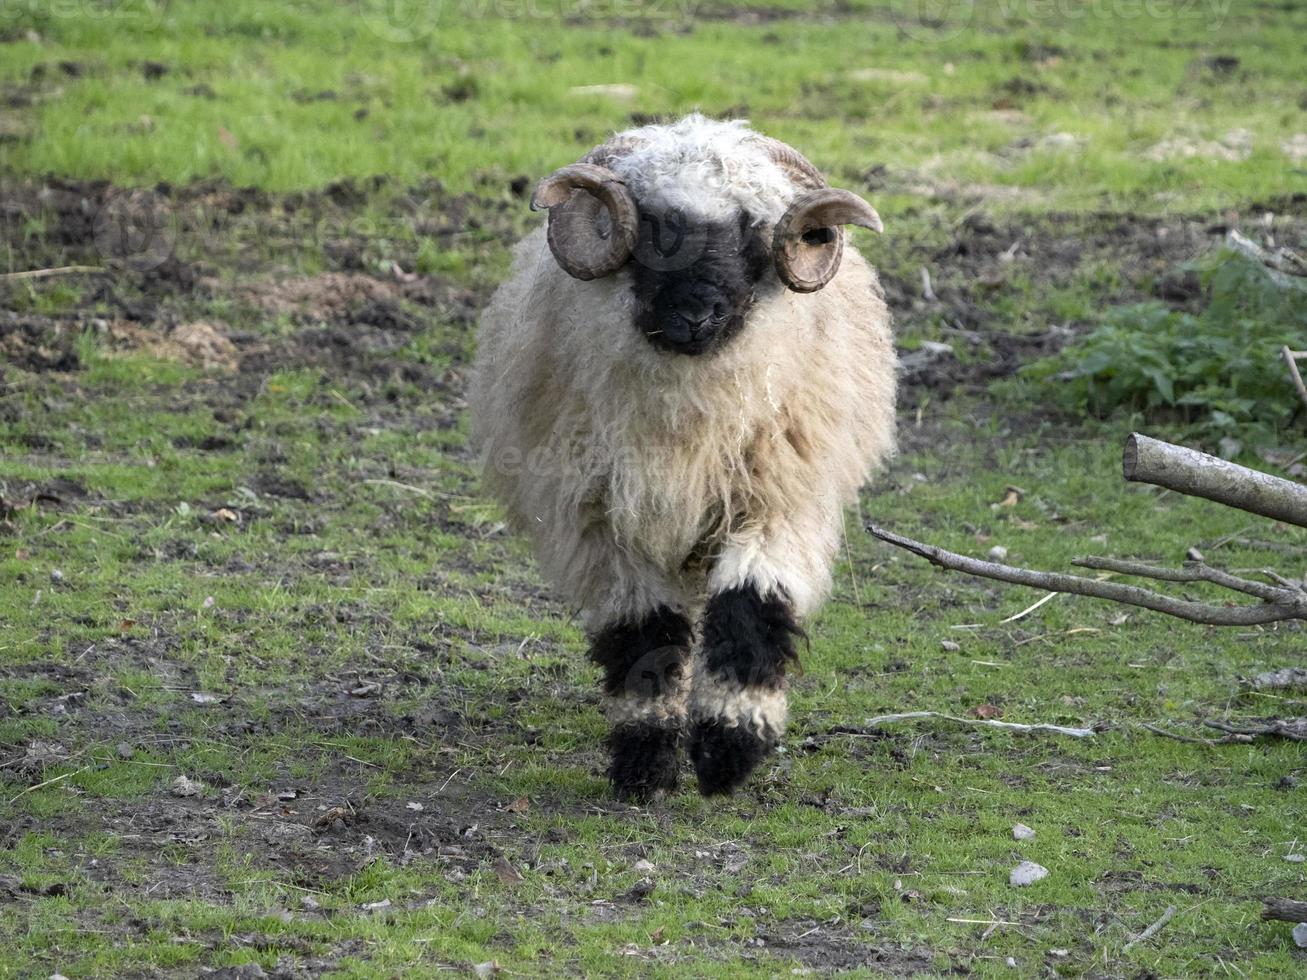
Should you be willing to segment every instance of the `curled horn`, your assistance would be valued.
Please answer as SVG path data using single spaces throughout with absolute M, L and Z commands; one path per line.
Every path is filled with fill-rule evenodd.
M 855 224 L 880 232 L 884 230 L 881 219 L 869 204 L 850 191 L 830 188 L 820 171 L 798 151 L 780 141 L 762 137 L 763 146 L 776 164 L 786 171 L 796 184 L 810 188 L 792 203 L 775 227 L 772 248 L 774 264 L 779 277 L 793 291 L 805 293 L 819 290 L 837 273 L 842 256 L 844 237 L 840 225 Z
M 760 136 L 759 141 L 772 160 L 785 171 L 795 183 L 812 188 L 819 188 L 827 186 L 827 182 L 819 170 L 799 152 L 789 145 L 770 137 Z
M 532 210 L 549 209 L 547 238 L 552 253 L 559 264 L 569 275 L 582 280 L 591 280 L 608 275 L 626 263 L 634 250 L 638 228 L 638 211 L 634 198 L 619 176 L 607 167 L 588 162 L 582 162 L 563 167 L 541 181 L 534 192 L 531 203 Z
M 802 195 L 792 203 L 775 227 L 772 247 L 773 259 L 779 278 L 793 291 L 804 293 L 820 290 L 838 271 L 844 243 L 843 224 L 854 224 L 881 232 L 883 225 L 877 213 L 866 201 L 847 190 L 824 187 Z

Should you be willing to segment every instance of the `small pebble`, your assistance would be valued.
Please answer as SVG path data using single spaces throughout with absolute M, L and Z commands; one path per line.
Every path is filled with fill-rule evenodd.
M 316 911 L 321 907 L 319 902 L 313 896 L 308 894 L 303 894 L 300 899 L 301 907 L 308 911 Z
M 1303 853 L 1292 853 L 1284 856 L 1284 861 L 1291 863 L 1303 863 L 1307 858 Z
M 1014 957 L 1010 956 L 1006 958 L 1006 965 L 1011 968 L 1016 968 L 1017 964 Z
M 1033 839 L 1036 835 L 1035 830 L 1024 824 L 1019 822 L 1014 825 L 1012 832 L 1013 839 L 1020 840 L 1024 840 Z
M 1046 878 L 1049 874 L 1048 869 L 1036 863 L 1028 861 L 1023 861 L 1010 872 L 1009 880 L 1011 885 L 1017 887 L 1024 887 Z
M 960 645 L 956 641 L 948 640 L 943 640 L 941 643 L 941 649 L 948 652 L 957 652 L 961 649 Z
M 60 569 L 56 568 L 51 570 L 50 574 L 50 578 L 53 583 L 61 583 L 64 579 L 64 574 Z
M 1002 561 L 1006 559 L 1008 555 L 1008 549 L 1001 545 L 996 545 L 989 549 L 988 556 L 990 560 L 997 561 Z
M 635 871 L 647 873 L 653 871 L 655 867 L 652 862 L 651 862 L 646 859 L 641 859 L 634 863 L 632 867 Z
M 1292 929 L 1292 937 L 1296 945 L 1301 948 L 1307 948 L 1307 923 L 1299 923 Z

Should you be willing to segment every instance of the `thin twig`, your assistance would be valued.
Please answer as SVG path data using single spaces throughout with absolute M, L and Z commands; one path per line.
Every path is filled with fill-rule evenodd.
M 1038 609 L 1043 605 L 1061 593 L 1055 591 L 1049 593 L 1035 603 L 1023 610 L 1001 621 L 1001 624 L 1006 624 L 1018 621 Z
M 1141 727 L 1158 735 L 1189 744 L 1197 744 L 1209 746 L 1213 746 L 1236 743 L 1249 743 L 1255 740 L 1250 735 L 1229 734 L 1218 739 L 1208 739 L 1192 736 L 1183 735 L 1165 730 L 1158 726 L 1144 722 Z
M 1167 906 L 1162 915 L 1142 932 L 1123 946 L 1127 952 L 1136 945 L 1154 937 L 1177 913 L 1176 906 Z
M 369 485 L 388 486 L 409 491 L 430 499 L 467 499 L 465 495 L 430 490 L 393 480 L 387 479 L 366 479 L 361 482 Z
M 991 719 L 979 719 L 958 717 L 934 711 L 917 711 L 876 716 L 865 720 L 864 727 L 872 728 L 891 723 L 936 718 L 966 725 L 982 726 L 1027 733 L 1046 732 L 1080 738 L 1091 737 L 1096 733 L 1093 729 L 1077 728 L 1042 723 L 1026 724 L 1007 722 Z
M 1307 359 L 1307 351 L 1295 352 L 1286 345 L 1281 348 L 1281 354 L 1286 363 L 1292 380 L 1303 402 L 1307 405 L 1307 383 L 1305 383 L 1295 361 L 1300 358 Z
M 933 303 L 937 301 L 937 297 L 933 289 L 930 273 L 928 267 L 923 266 L 921 269 L 922 293 L 923 299 L 927 302 Z
M 1280 601 L 1285 593 L 1283 589 L 1257 582 L 1246 580 L 1211 567 L 1201 562 L 1187 562 L 1183 568 L 1175 569 L 1154 566 L 1146 563 L 1095 556 L 1085 556 L 1072 559 L 1072 564 L 1082 567 L 1111 571 L 1132 576 L 1148 577 L 1163 581 L 1184 582 L 1203 581 L 1248 594 L 1269 602 Z
M 990 926 L 1020 926 L 1022 923 L 1004 920 L 986 919 L 978 919 L 954 917 L 947 917 L 945 921 L 953 923 L 966 924 L 976 924 Z
M 1178 599 L 1138 587 L 1066 574 L 1035 571 L 967 557 L 904 537 L 873 524 L 868 524 L 866 530 L 875 537 L 911 552 L 939 566 L 977 576 L 1051 591 L 1083 595 L 1150 609 L 1192 622 L 1210 625 L 1257 625 L 1294 619 L 1307 620 L 1307 594 L 1281 590 L 1279 601 L 1229 607 Z
M 85 766 L 75 771 L 62 774 L 27 788 L 11 799 L 7 801 L 7 805 L 11 805 L 24 796 L 62 781 L 73 777 L 88 770 L 91 766 Z
M 21 271 L 0 274 L 0 280 L 7 281 L 15 280 L 36 279 L 68 274 L 96 274 L 105 273 L 110 271 L 101 267 L 78 265 Z

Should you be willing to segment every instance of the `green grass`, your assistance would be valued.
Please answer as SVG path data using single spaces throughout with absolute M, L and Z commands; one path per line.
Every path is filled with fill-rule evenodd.
M 627 124 L 629 113 L 743 112 L 768 131 L 794 142 L 846 182 L 881 164 L 891 175 L 883 210 L 895 215 L 924 186 L 951 193 L 1008 187 L 1012 201 L 1088 209 L 1119 201 L 1144 211 L 1272 196 L 1304 176 L 1279 149 L 1284 138 L 1307 129 L 1301 94 L 1298 36 L 1307 24 L 1302 9 L 1162 2 L 1148 5 L 956 5 L 957 28 L 931 29 L 915 4 L 794 4 L 792 10 L 820 15 L 758 23 L 706 4 L 581 5 L 437 3 L 397 5 L 415 14 L 413 29 L 394 32 L 376 13 L 387 5 L 319 2 L 278 5 L 235 0 L 229 3 L 145 3 L 102 13 L 19 3 L 0 13 L 0 30 L 12 35 L 0 80 L 21 85 L 41 66 L 23 122 L 30 136 L 6 150 L 15 170 L 104 177 L 135 185 L 222 177 L 236 184 L 284 191 L 384 173 L 408 184 L 433 176 L 457 190 L 500 185 L 518 174 L 538 175 Z M 1247 159 L 1150 159 L 1147 151 L 1167 139 L 1218 141 L 1234 128 L 1251 134 Z M 579 86 L 635 85 L 630 98 L 574 93 Z M 1213 69 L 1204 59 L 1237 58 L 1232 70 Z M 161 77 L 147 77 L 146 61 L 168 69 Z M 76 62 L 77 77 L 67 77 L 59 62 Z
M 206 280 L 202 287 L 158 286 L 141 269 L 108 276 L 5 283 L 0 302 L 16 315 L 69 326 L 76 371 L 0 370 L 0 499 L 25 505 L 0 510 L 0 976 L 183 976 L 247 961 L 345 977 L 426 976 L 495 961 L 510 975 L 784 975 L 793 971 L 999 976 L 1293 976 L 1307 968 L 1285 925 L 1258 920 L 1260 896 L 1303 896 L 1302 836 L 1307 750 L 1286 740 L 1207 747 L 1157 737 L 1145 723 L 1203 736 L 1202 719 L 1304 715 L 1302 692 L 1250 693 L 1241 679 L 1302 660 L 1302 629 L 1214 630 L 1064 595 L 1015 620 L 1040 594 L 942 573 L 861 533 L 864 518 L 971 555 L 1001 544 L 1020 566 L 1065 570 L 1079 553 L 1136 556 L 1177 565 L 1195 545 L 1220 567 L 1301 574 L 1307 533 L 1119 480 L 1119 440 L 1142 420 L 1044 417 L 1039 386 L 999 400 L 975 384 L 906 391 L 901 455 L 850 514 L 833 598 L 813 622 L 784 749 L 734 798 L 704 801 L 688 790 L 651 809 L 615 804 L 601 779 L 603 723 L 581 633 L 477 490 L 460 400 L 474 337 L 456 302 L 395 301 L 416 325 L 391 333 L 256 305 L 272 280 L 346 271 L 393 283 L 392 263 L 479 298 L 505 271 L 508 240 L 532 221 L 507 183 L 562 163 L 636 114 L 741 111 L 877 202 L 890 233 L 860 242 L 895 291 L 903 347 L 946 338 L 972 367 L 994 352 L 966 346 L 957 328 L 1022 337 L 1095 323 L 1105 305 L 1146 295 L 1174 264 L 1156 230 L 1206 243 L 1205 223 L 1249 220 L 1304 180 L 1279 143 L 1307 126 L 1300 100 L 1302 9 L 1091 6 L 960 5 L 940 24 L 879 4 L 773 4 L 763 16 L 720 5 L 594 8 L 577 23 L 507 7 L 443 6 L 437 25 L 406 44 L 387 40 L 353 3 L 16 6 L 0 10 L 0 73 L 19 135 L 0 143 L 0 182 L 45 176 L 179 187 L 176 257 Z M 148 332 L 203 318 L 285 356 L 256 371 L 226 373 L 148 356 L 90 322 L 120 320 L 137 308 Z M 97 260 L 93 242 L 64 240 L 53 204 L 4 212 L 7 269 Z M 964 715 L 983 704 L 1012 721 L 1100 727 L 1091 739 L 1011 734 L 938 721 L 865 731 L 865 718 L 910 709 Z M 979 209 L 1028 250 L 1009 262 L 950 251 Z M 1247 160 L 1148 158 L 1163 140 L 1216 141 L 1236 127 L 1252 134 Z M 230 211 L 190 184 L 212 178 L 269 192 Z M 1303 213 L 1282 200 L 1274 228 L 1282 243 L 1300 246 Z M 337 334 L 394 344 L 313 361 Z M 322 188 L 375 175 L 389 179 L 335 206 Z M 1006 877 L 1022 858 L 1048 866 L 1049 878 L 1019 890 Z M 568 91 L 601 82 L 637 85 L 630 102 Z M 1125 947 L 1170 904 L 1178 914 L 1152 941 Z M 1076 261 L 1046 259 L 1045 245 L 1084 236 Z M 949 304 L 917 303 L 922 265 Z M 199 798 L 171 795 L 179 774 L 205 785 Z M 437 226 L 458 213 L 479 225 L 449 236 Z M 1010 483 L 1026 490 L 1015 507 L 999 506 Z M 1017 820 L 1037 829 L 1033 841 L 1011 839 Z M 1239 58 L 1224 74 L 1202 59 Z M 170 69 L 147 81 L 146 60 Z

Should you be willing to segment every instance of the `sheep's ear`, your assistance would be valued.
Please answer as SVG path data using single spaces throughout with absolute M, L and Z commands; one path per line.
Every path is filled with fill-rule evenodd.
M 822 288 L 837 273 L 842 256 L 844 237 L 840 226 L 854 224 L 882 233 L 883 227 L 880 217 L 871 205 L 850 191 L 832 188 L 821 188 L 803 194 L 792 203 L 775 227 L 772 249 L 774 263 L 778 275 L 787 287 L 797 292 L 813 292 Z
M 559 264 L 569 275 L 582 280 L 590 280 L 608 275 L 628 262 L 635 246 L 638 228 L 638 209 L 632 195 L 619 176 L 607 168 L 585 163 L 578 163 L 560 169 L 541 181 L 532 197 L 532 210 L 549 210 L 547 239 L 552 253 Z

